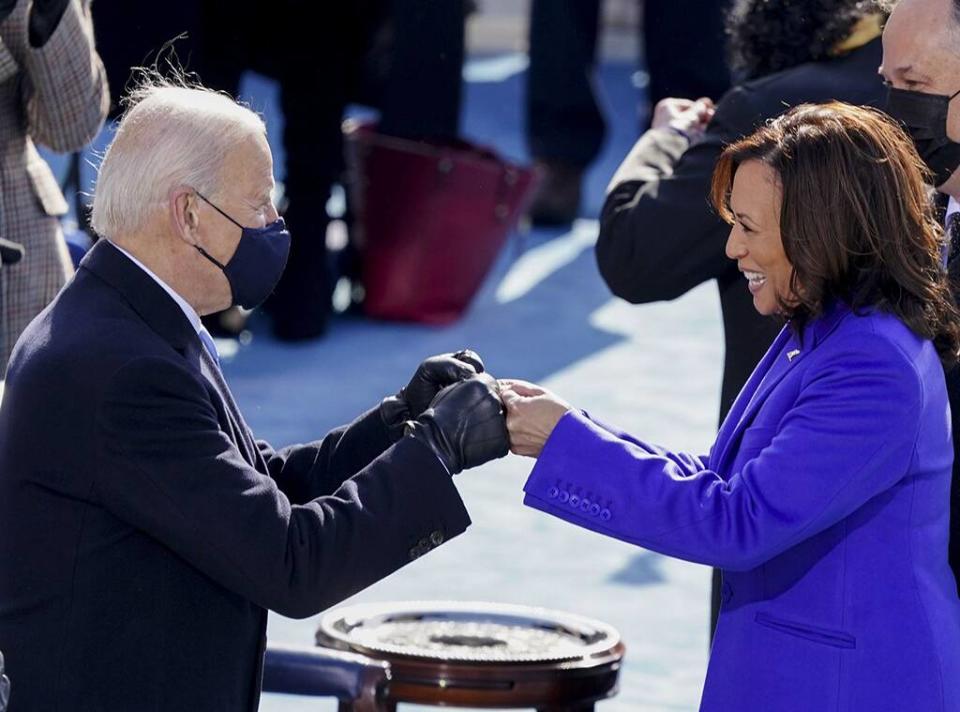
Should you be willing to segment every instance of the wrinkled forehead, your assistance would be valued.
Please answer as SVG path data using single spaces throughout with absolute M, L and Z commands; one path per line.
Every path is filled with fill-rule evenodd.
M 273 160 L 271 151 L 265 136 L 262 132 L 251 132 L 236 143 L 233 149 L 225 158 L 222 173 L 223 179 L 229 182 L 238 182 L 251 189 L 263 187 L 269 190 L 273 185 Z

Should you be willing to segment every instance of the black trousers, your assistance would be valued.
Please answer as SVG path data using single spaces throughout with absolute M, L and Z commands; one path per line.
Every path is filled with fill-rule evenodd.
M 329 220 L 325 207 L 332 185 L 343 177 L 344 161 L 341 122 L 348 103 L 366 103 L 381 109 L 380 131 L 405 137 L 452 139 L 458 135 L 464 46 L 464 12 L 462 0 L 355 0 L 349 3 L 308 3 L 303 0 L 245 1 L 247 5 L 270 9 L 257 15 L 224 10 L 222 1 L 207 0 L 202 37 L 205 81 L 235 93 L 242 71 L 252 69 L 276 79 L 280 85 L 286 167 L 284 216 L 292 235 L 290 258 L 279 284 L 267 304 L 276 335 L 291 340 L 317 337 L 325 331 L 331 307 L 330 300 L 336 274 L 326 249 L 325 236 Z
M 585 168 L 599 153 L 605 136 L 605 123 L 597 98 L 594 74 L 600 5 L 600 0 L 533 0 L 530 21 L 529 44 L 530 61 L 527 94 L 527 141 L 534 158 L 559 160 Z M 723 22 L 726 0 L 644 0 L 643 5 L 643 43 L 649 77 L 648 98 L 652 108 L 660 99 L 672 96 L 690 98 L 705 96 L 717 99 L 729 88 L 730 79 L 725 60 Z
M 594 72 L 600 8 L 600 0 L 532 0 L 529 40 L 530 59 L 527 94 L 527 142 L 534 158 L 558 160 L 584 168 L 598 156 L 604 140 L 605 123 L 596 92 Z M 730 86 L 730 75 L 725 62 L 724 18 L 727 0 L 646 0 L 642 3 L 643 19 L 643 41 L 649 82 L 647 94 L 651 111 L 658 101 L 668 97 L 697 98 L 705 96 L 718 100 Z M 720 571 L 713 570 L 710 633 L 715 629 L 720 605 Z

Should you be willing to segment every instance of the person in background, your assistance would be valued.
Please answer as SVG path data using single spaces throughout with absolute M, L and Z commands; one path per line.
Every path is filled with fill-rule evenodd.
M 471 522 L 451 475 L 507 454 L 508 441 L 499 391 L 476 354 L 462 352 L 426 359 L 399 393 L 317 441 L 276 450 L 252 434 L 221 373 L 216 345 L 199 318 L 235 304 L 252 309 L 271 292 L 285 265 L 291 238 L 272 201 L 273 165 L 263 119 L 222 93 L 147 79 L 133 95 L 100 167 L 93 204 L 92 225 L 101 238 L 86 255 L 74 279 L 22 334 L 11 359 L 0 414 L 0 640 L 19 709 L 255 711 L 258 707 L 268 608 L 290 617 L 307 617 L 341 601 L 462 533 Z
M 880 60 L 881 12 L 860 0 L 737 0 L 731 8 L 729 18 L 731 66 L 745 80 L 733 87 L 714 108 L 712 102 L 668 98 L 657 104 L 652 128 L 641 137 L 611 179 L 602 212 L 596 255 L 601 275 L 614 294 L 634 304 L 674 299 L 707 280 L 715 280 L 719 291 L 725 347 L 719 418 L 722 422 L 736 396 L 779 330 L 778 324 L 755 311 L 735 265 L 723 254 L 727 226 L 711 207 L 708 198 L 713 169 L 724 147 L 796 104 L 834 99 L 879 107 L 883 100 L 883 87 L 875 72 Z M 715 571 L 712 588 L 711 631 L 715 626 L 719 606 L 720 576 Z
M 948 268 L 956 286 L 960 277 L 960 219 L 957 203 L 960 199 L 960 104 L 955 100 L 960 89 L 960 3 L 955 0 L 901 0 L 895 7 L 884 29 L 881 74 L 888 87 L 886 111 L 902 122 L 931 173 L 931 180 L 942 199 L 950 202 L 946 227 L 949 239 Z M 953 485 L 951 493 L 951 518 L 950 561 L 960 589 L 960 369 L 954 368 L 946 373 L 954 437 Z
M 23 245 L 23 259 L 0 268 L 0 381 L 17 338 L 30 321 L 54 298 L 73 270 L 58 218 L 67 212 L 67 204 L 51 171 L 34 146 L 39 143 L 57 152 L 77 151 L 98 134 L 109 108 L 109 93 L 104 70 L 95 50 L 89 0 L 0 0 L 0 170 L 0 237 Z
M 601 0 L 533 0 L 530 13 L 528 86 L 526 96 L 526 131 L 528 148 L 544 179 L 531 204 L 530 215 L 534 224 L 546 226 L 568 224 L 579 213 L 583 174 L 601 151 L 606 128 L 594 81 Z M 724 57 L 723 15 L 727 0 L 643 0 L 640 4 L 642 15 L 642 43 L 648 77 L 647 98 L 651 107 L 665 97 L 678 96 L 693 99 L 703 96 L 719 98 L 731 84 Z
M 208 85 L 235 93 L 243 70 L 253 69 L 278 80 L 284 118 L 283 139 L 286 169 L 282 212 L 294 235 L 289 263 L 274 293 L 265 304 L 274 335 L 285 342 L 318 338 L 326 332 L 331 314 L 331 294 L 342 271 L 353 272 L 351 248 L 337 258 L 328 252 L 326 236 L 329 219 L 326 206 L 333 184 L 343 179 L 345 164 L 341 124 L 348 103 L 370 104 L 380 109 L 379 132 L 406 138 L 451 141 L 459 135 L 465 14 L 471 5 L 464 0 L 361 0 L 315 4 L 284 0 L 265 5 L 261 0 L 245 0 L 225 11 L 223 0 L 206 0 L 202 3 L 199 74 Z M 310 61 L 304 61 L 304 48 L 309 48 Z
M 945 369 L 960 358 L 960 317 L 941 258 L 945 239 L 924 185 L 925 170 L 908 136 L 882 111 L 838 103 L 799 106 L 724 150 L 716 169 L 710 194 L 715 208 L 731 225 L 725 246 L 758 313 L 787 321 L 736 400 L 707 455 L 688 454 L 651 444 L 609 427 L 541 388 L 503 381 L 512 451 L 539 458 L 524 487 L 526 504 L 583 527 L 663 554 L 723 568 L 723 600 L 700 707 L 703 712 L 742 710 L 868 710 L 960 712 L 960 600 L 947 558 L 952 449 Z

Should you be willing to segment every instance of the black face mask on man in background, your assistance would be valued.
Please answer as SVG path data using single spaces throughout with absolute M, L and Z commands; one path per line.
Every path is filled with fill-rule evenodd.
M 950 103 L 960 92 L 949 95 L 941 95 L 893 88 L 889 86 L 886 104 L 886 112 L 892 117 L 900 122 L 911 137 L 921 158 L 933 174 L 936 186 L 942 186 L 960 166 L 960 143 L 951 140 L 947 134 L 947 119 Z

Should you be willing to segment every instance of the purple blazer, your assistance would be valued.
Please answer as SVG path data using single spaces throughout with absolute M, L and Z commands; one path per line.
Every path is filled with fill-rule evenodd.
M 949 409 L 942 368 L 932 343 L 916 336 L 897 318 L 876 311 L 860 316 L 839 304 L 809 325 L 799 340 L 788 327 L 781 332 L 738 397 L 707 457 L 674 452 L 632 438 L 574 411 L 564 416 L 554 430 L 525 486 L 525 503 L 580 526 L 669 555 L 723 569 L 722 605 L 700 710 L 960 712 L 960 601 L 947 558 L 952 450 Z

